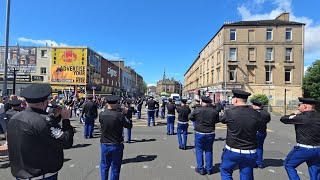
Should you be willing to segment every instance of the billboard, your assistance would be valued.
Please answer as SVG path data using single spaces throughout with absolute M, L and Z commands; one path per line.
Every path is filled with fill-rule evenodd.
M 10 71 L 14 68 L 18 69 L 20 74 L 21 73 L 35 73 L 36 71 L 36 47 L 34 47 L 14 46 L 16 47 L 9 47 L 8 58 L 8 67 Z M 5 59 L 5 49 L 4 47 L 0 47 L 0 71 L 3 72 L 5 64 L 4 65 Z
M 51 72 L 50 83 L 53 84 L 76 85 L 85 85 L 86 83 L 86 73 L 87 69 L 86 65 L 87 57 L 87 49 L 81 48 L 52 48 L 52 57 Z

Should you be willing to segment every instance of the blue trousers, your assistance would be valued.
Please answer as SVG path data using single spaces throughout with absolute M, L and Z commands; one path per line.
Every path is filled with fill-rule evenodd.
M 159 116 L 159 109 L 155 109 L 155 117 L 158 118 Z
M 56 174 L 54 175 L 46 178 L 42 178 L 42 180 L 58 180 L 58 174 Z M 16 178 L 16 180 L 20 180 L 22 179 Z M 32 180 L 32 178 L 28 178 L 31 179 Z
M 233 180 L 232 176 L 233 170 L 236 165 L 239 165 L 240 173 L 240 180 L 253 180 L 254 178 L 253 173 L 253 169 L 255 165 L 257 157 L 257 153 L 247 154 L 245 154 L 233 152 L 225 148 L 223 150 L 221 166 L 220 167 L 220 171 L 222 180 Z
M 200 134 L 196 132 L 195 133 L 195 145 L 196 153 L 197 169 L 201 172 L 203 173 L 208 172 L 206 173 L 212 172 L 213 164 L 213 146 L 215 135 L 216 134 Z M 204 170 L 204 164 L 203 153 L 205 153 L 206 167 Z
M 127 129 L 127 141 L 130 142 L 131 140 L 131 129 Z
M 164 119 L 165 117 L 165 108 L 162 108 L 161 111 L 161 118 Z
M 101 160 L 100 164 L 101 178 L 103 180 L 108 180 L 109 170 L 111 166 L 110 180 L 119 180 L 120 173 L 123 155 L 123 153 L 124 145 L 122 144 L 113 145 L 101 144 Z
M 296 146 L 295 146 L 288 155 L 284 162 L 284 166 L 287 172 L 288 176 L 290 180 L 300 180 L 300 179 L 295 168 L 299 166 L 301 164 L 305 162 L 307 163 L 309 172 L 310 180 L 319 180 L 320 178 L 320 148 L 307 148 Z
M 94 118 L 84 117 L 84 123 L 85 121 L 84 128 L 84 137 L 87 138 L 91 138 L 93 137 L 94 125 Z
M 138 109 L 137 114 L 137 118 L 140 119 L 141 119 L 141 109 Z
M 193 121 L 194 130 L 196 127 L 196 121 Z
M 174 126 L 175 116 L 168 116 L 167 114 L 167 134 L 174 134 Z
M 189 125 L 187 122 L 186 124 L 180 123 L 178 122 L 177 132 L 179 147 L 186 148 L 187 142 L 188 127 Z M 183 134 L 183 142 L 182 139 L 181 134 Z
M 257 138 L 257 159 L 256 163 L 258 166 L 262 166 L 263 164 L 263 147 L 265 139 L 267 135 L 268 134 L 264 133 L 257 132 L 256 136 Z
M 148 126 L 150 126 L 150 122 L 152 119 L 152 125 L 155 126 L 155 117 L 154 119 L 155 111 L 153 110 L 147 110 L 148 118 Z

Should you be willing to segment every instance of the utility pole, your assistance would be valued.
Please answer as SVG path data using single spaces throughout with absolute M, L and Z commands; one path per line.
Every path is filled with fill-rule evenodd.
M 5 39 L 5 55 L 4 62 L 5 62 L 4 66 L 4 70 L 3 87 L 3 96 L 8 95 L 7 92 L 7 85 L 8 69 L 8 62 L 9 40 L 9 30 L 10 14 L 10 0 L 7 0 L 6 13 L 7 11 L 6 18 L 6 22 Z

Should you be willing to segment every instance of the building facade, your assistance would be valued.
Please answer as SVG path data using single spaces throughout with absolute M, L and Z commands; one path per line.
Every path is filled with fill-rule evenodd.
M 113 94 L 118 91 L 119 88 L 118 83 L 119 78 L 118 78 L 120 73 L 119 72 L 119 68 L 115 65 L 106 59 L 104 58 L 102 58 L 101 63 L 101 76 L 102 88 L 102 92 L 106 93 L 110 93 Z
M 176 80 L 172 77 L 171 79 L 167 78 L 165 72 L 164 73 L 163 78 L 157 82 L 156 89 L 156 93 L 159 94 L 163 92 L 170 94 L 174 93 L 182 95 L 182 84 L 178 81 Z
M 231 101 L 231 89 L 241 89 L 249 92 L 253 94 L 265 94 L 269 96 L 271 105 L 276 106 L 283 106 L 285 98 L 287 104 L 295 101 L 297 97 L 302 96 L 302 82 L 304 70 L 304 23 L 289 21 L 289 13 L 283 13 L 273 20 L 247 21 L 243 21 L 232 23 L 225 23 L 203 49 L 185 74 L 185 92 L 187 96 L 194 97 L 201 95 L 206 95 L 215 100 L 224 100 Z

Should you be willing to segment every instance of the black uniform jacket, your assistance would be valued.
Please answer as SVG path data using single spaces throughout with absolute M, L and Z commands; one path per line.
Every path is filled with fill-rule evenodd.
M 195 131 L 203 133 L 210 133 L 215 131 L 215 124 L 219 122 L 219 115 L 217 111 L 210 106 L 202 106 L 194 109 L 189 115 L 189 119 L 192 121 L 196 121 L 196 124 Z
M 297 143 L 314 146 L 320 146 L 320 113 L 319 113 L 315 111 L 308 111 L 300 114 L 283 116 L 280 120 L 282 122 L 286 124 L 295 124 L 296 138 Z
M 172 102 L 170 102 L 167 106 L 167 114 L 175 115 L 176 107 L 174 103 Z
M 201 104 L 196 104 L 191 107 L 194 109 L 202 106 L 201 105 Z
M 58 171 L 63 167 L 64 158 L 63 149 L 72 147 L 74 132 L 69 120 L 62 120 L 63 129 L 57 122 L 60 121 L 48 115 L 45 111 L 29 107 L 24 110 L 14 115 L 10 120 L 8 126 L 8 143 L 11 171 L 14 177 L 25 179 L 42 175 L 48 173 L 53 173 Z
M 183 122 L 188 122 L 188 116 L 191 112 L 190 108 L 187 106 L 179 106 L 181 107 L 177 107 L 177 111 L 179 115 L 178 116 L 178 121 Z
M 141 100 L 138 100 L 136 105 L 137 105 L 138 112 L 139 111 L 141 111 L 143 103 L 143 99 L 139 99 Z
M 5 122 L 8 123 L 12 116 L 13 116 L 22 110 L 9 109 L 5 114 Z
M 227 132 L 226 143 L 229 147 L 239 149 L 245 150 L 249 150 L 256 149 L 257 145 L 256 135 L 257 131 L 261 132 L 262 120 L 261 113 L 253 109 L 248 106 L 235 106 L 226 110 L 223 116 L 220 120 L 222 123 L 227 124 Z
M 270 115 L 267 110 L 263 109 L 257 111 L 261 113 L 262 121 L 261 128 L 260 132 L 266 133 L 267 128 L 267 124 L 269 123 L 271 119 Z
M 86 102 L 83 106 L 82 115 L 84 114 L 84 116 L 90 118 L 95 118 L 93 119 L 97 118 L 98 114 L 98 107 L 96 103 L 90 101 Z
M 106 110 L 100 113 L 99 116 L 99 121 L 101 125 L 101 136 L 100 141 L 101 143 L 113 145 L 122 143 L 123 141 L 123 135 L 122 137 L 123 128 L 126 128 L 131 129 L 132 127 L 132 121 L 130 121 L 125 117 L 123 113 L 116 110 L 114 110 L 106 109 Z
M 155 110 L 156 102 L 157 101 L 155 101 L 151 99 L 152 100 L 147 101 L 146 105 L 148 110 Z

